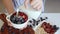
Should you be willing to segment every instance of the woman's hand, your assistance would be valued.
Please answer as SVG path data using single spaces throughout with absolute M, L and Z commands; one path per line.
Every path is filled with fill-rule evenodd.
M 12 0 L 2 0 L 2 2 L 4 5 L 4 6 L 8 12 L 10 14 L 14 12 L 15 10 L 14 11 L 14 6 Z
M 42 8 L 42 0 L 30 0 L 30 4 L 33 8 L 38 10 Z M 28 6 L 29 0 L 25 0 L 25 7 L 28 8 Z

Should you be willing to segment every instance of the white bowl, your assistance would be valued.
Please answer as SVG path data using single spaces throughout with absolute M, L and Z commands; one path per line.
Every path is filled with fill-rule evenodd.
M 10 21 L 10 16 L 15 13 L 11 13 L 13 14 L 9 15 L 6 17 L 7 21 L 11 23 L 14 28 L 21 29 L 26 28 L 29 20 L 29 18 L 25 23 L 21 24 L 15 24 Z

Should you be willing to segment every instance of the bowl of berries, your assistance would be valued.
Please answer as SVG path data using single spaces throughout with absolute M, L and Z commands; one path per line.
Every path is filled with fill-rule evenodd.
M 20 10 L 17 15 L 17 12 L 12 13 L 14 14 L 9 15 L 6 17 L 7 21 L 9 21 L 12 25 L 14 28 L 21 29 L 26 28 L 28 23 L 28 18 L 27 14 L 23 13 L 25 12 L 20 12 Z

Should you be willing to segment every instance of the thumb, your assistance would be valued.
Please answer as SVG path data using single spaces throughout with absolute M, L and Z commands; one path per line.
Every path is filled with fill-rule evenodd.
M 28 6 L 29 0 L 25 0 L 24 4 L 26 9 L 27 7 L 28 9 Z

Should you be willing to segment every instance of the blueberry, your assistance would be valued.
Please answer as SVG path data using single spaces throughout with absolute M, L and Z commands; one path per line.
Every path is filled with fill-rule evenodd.
M 11 21 L 16 24 L 21 24 L 25 22 L 24 18 L 20 17 L 19 18 L 14 15 L 13 14 L 10 18 Z
M 16 23 L 17 19 L 16 21 L 17 17 L 15 16 L 11 16 L 10 19 L 13 23 Z
M 15 20 L 15 17 L 12 17 L 11 20 Z
M 38 25 L 38 22 L 35 24 Z
M 22 23 L 24 20 L 25 19 L 22 19 Z
M 35 27 L 36 22 L 35 18 L 34 20 L 33 18 L 33 24 Z
M 40 17 L 41 21 L 43 21 L 42 17 Z
M 22 25 L 25 21 L 24 19 L 23 19 L 19 21 L 21 22 Z
M 60 28 L 55 25 L 53 27 L 56 31 Z
M 44 19 L 41 17 L 40 16 L 41 21 L 46 20 Z
M 19 20 L 23 20 L 23 18 L 19 18 Z
M 36 21 L 39 22 L 40 22 L 40 20 Z
M 15 18 L 16 21 L 19 21 L 19 18 Z
M 32 23 L 31 19 L 29 22 Z
M 48 19 L 48 17 L 44 17 L 47 19 Z
M 22 17 L 18 20 L 22 20 L 23 18 Z
M 33 26 L 35 26 L 35 23 L 33 23 Z
M 34 24 L 36 21 L 34 18 L 33 20 Z
M 56 25 L 54 25 L 53 28 L 56 28 Z
M 32 25 L 28 25 L 31 27 L 32 27 Z

